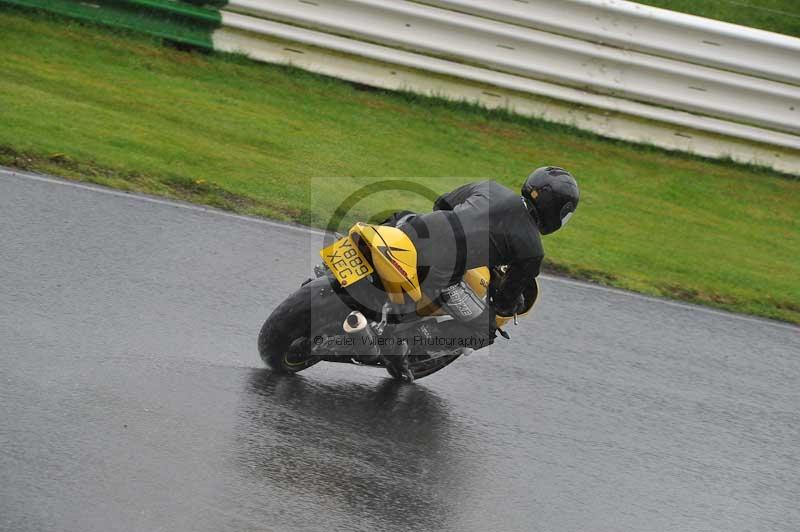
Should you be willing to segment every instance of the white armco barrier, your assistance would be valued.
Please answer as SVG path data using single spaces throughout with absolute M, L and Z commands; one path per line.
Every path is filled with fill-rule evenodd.
M 532 17 L 512 17 L 513 10 L 498 11 L 504 2 L 484 2 L 493 8 L 476 9 L 480 2 L 463 0 L 425 0 L 425 4 L 398 0 L 232 0 L 223 13 L 223 27 L 214 34 L 215 48 L 241 52 L 261 60 L 294 64 L 307 69 L 371 85 L 477 101 L 493 107 L 509 107 L 518 112 L 574 125 L 609 136 L 717 157 L 728 156 L 741 161 L 763 164 L 785 171 L 800 172 L 800 85 L 745 74 L 744 67 L 721 71 L 712 60 L 680 61 L 676 52 L 664 57 L 532 29 Z M 585 30 L 577 22 L 570 35 L 579 36 Z M 600 3 L 570 0 L 561 4 L 587 5 Z M 570 15 L 565 12 L 559 22 L 566 25 Z M 286 43 L 305 46 L 303 51 Z M 529 0 L 533 4 L 552 4 Z
M 584 40 L 737 72 L 758 77 L 800 85 L 800 39 L 778 34 L 621 0 L 525 0 L 524 4 L 517 0 L 417 0 L 422 3 L 505 22 L 573 37 Z

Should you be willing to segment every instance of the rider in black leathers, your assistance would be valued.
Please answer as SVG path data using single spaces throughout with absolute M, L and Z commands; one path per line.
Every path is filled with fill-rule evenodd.
M 523 291 L 536 281 L 544 255 L 540 235 L 552 233 L 564 225 L 577 207 L 579 196 L 578 184 L 570 173 L 559 167 L 543 167 L 534 171 L 524 182 L 521 195 L 493 181 L 467 184 L 437 198 L 432 213 L 399 215 L 391 222 L 406 233 L 415 245 L 418 256 L 418 272 L 423 292 L 456 319 L 442 322 L 425 322 L 416 333 L 426 337 L 439 336 L 461 339 L 461 345 L 477 348 L 492 344 L 495 334 L 495 314 L 511 317 L 521 309 Z M 484 303 L 462 280 L 465 271 L 480 266 L 488 266 L 491 270 L 500 265 L 508 266 L 501 282 L 493 276 L 488 301 Z M 400 369 L 407 368 L 406 351 L 390 362 Z

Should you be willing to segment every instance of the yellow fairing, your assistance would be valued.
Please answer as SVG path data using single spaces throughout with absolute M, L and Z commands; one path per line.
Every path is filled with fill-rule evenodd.
M 491 275 L 488 267 L 479 267 L 467 271 L 464 276 L 463 280 L 479 297 L 484 298 L 486 297 L 488 291 Z
M 407 235 L 398 228 L 357 223 L 350 230 L 350 238 L 354 239 L 360 239 L 370 247 L 372 252 L 372 264 L 383 283 L 385 289 L 392 303 L 400 304 L 404 303 L 404 294 L 408 294 L 416 303 L 422 299 L 422 295 L 417 275 L 417 253 L 413 244 Z
M 481 298 L 485 298 L 487 294 L 491 277 L 490 270 L 486 267 L 479 267 L 465 272 L 464 280 L 469 287 Z M 535 282 L 535 289 L 526 294 L 525 300 L 525 311 L 519 314 L 518 317 L 524 316 L 530 312 L 538 298 L 539 288 L 538 279 Z M 502 327 L 514 319 L 512 317 L 496 316 L 496 326 Z
M 480 298 L 485 298 L 487 294 L 491 277 L 490 271 L 488 267 L 481 267 L 469 270 L 465 273 L 464 281 Z M 496 316 L 496 323 L 497 327 L 503 327 L 511 318 L 507 318 L 499 316 Z
M 371 250 L 372 264 L 376 272 L 380 277 L 391 302 L 398 304 L 404 303 L 404 295 L 408 294 L 416 304 L 422 315 L 438 314 L 437 310 L 430 300 L 422 294 L 417 274 L 417 252 L 410 238 L 400 229 L 393 227 L 357 223 L 349 230 L 350 239 L 364 241 Z M 488 291 L 491 275 L 488 267 L 480 267 L 465 272 L 464 280 L 480 298 L 485 298 Z M 538 279 L 531 294 L 526 294 L 526 310 L 517 316 L 523 316 L 529 312 L 538 298 Z M 497 316 L 496 321 L 498 327 L 502 327 L 514 318 Z

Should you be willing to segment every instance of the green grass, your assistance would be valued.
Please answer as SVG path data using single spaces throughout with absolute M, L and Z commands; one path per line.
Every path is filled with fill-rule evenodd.
M 534 166 L 561 164 L 578 176 L 583 194 L 579 211 L 567 229 L 545 239 L 548 267 L 612 285 L 800 323 L 800 181 L 764 170 L 605 140 L 573 129 L 467 105 L 371 90 L 292 69 L 260 65 L 236 56 L 179 52 L 144 37 L 121 34 L 64 20 L 0 10 L 0 162 L 127 189 L 187 199 L 237 211 L 324 226 L 343 197 L 378 176 L 408 177 L 440 192 L 459 183 L 491 177 L 515 188 Z M 429 203 L 412 193 L 374 195 L 356 206 L 346 219 L 365 218 L 394 207 L 429 209 Z
M 796 0 L 638 0 L 639 3 L 676 11 L 770 31 L 800 37 L 800 1 Z

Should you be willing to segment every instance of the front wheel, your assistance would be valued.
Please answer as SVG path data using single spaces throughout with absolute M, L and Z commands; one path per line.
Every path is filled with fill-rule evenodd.
M 311 354 L 313 338 L 318 335 L 335 334 L 349 310 L 337 296 L 333 294 L 330 281 L 327 277 L 320 277 L 304 285 L 279 305 L 266 320 L 261 329 L 258 339 L 259 354 L 266 365 L 274 371 L 285 373 L 295 373 L 315 365 L 319 360 Z

